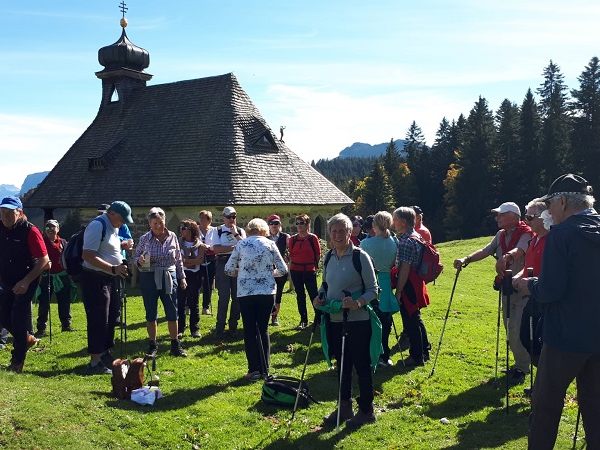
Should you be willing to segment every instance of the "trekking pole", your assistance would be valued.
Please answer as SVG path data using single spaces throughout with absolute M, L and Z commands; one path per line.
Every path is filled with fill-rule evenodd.
M 509 412 L 509 380 L 510 376 L 509 365 L 509 353 L 510 315 L 510 299 L 512 292 L 512 270 L 508 269 L 504 271 L 503 283 L 501 292 L 505 294 L 507 299 L 506 304 L 506 405 L 505 409 L 507 415 Z
M 580 423 L 581 411 L 579 405 L 578 406 L 578 410 L 576 422 L 576 426 L 574 435 L 573 440 L 573 449 L 575 449 L 577 440 L 579 424 Z
M 343 311 L 342 334 L 341 353 L 339 384 L 338 401 L 338 406 L 336 424 L 336 430 L 339 430 L 341 410 L 341 404 L 342 386 L 344 365 L 345 347 L 345 343 L 347 335 L 347 329 L 348 309 L 344 308 Z M 343 293 L 345 297 L 351 296 L 351 293 L 343 289 Z
M 288 439 L 291 431 L 291 426 L 295 416 L 298 406 L 300 395 L 304 381 L 304 379 L 309 357 L 310 349 L 318 322 L 314 320 L 312 330 L 310 336 L 307 350 L 304 364 L 300 380 L 298 386 L 294 405 L 291 417 L 289 421 L 286 434 L 285 439 Z
M 258 328 L 258 323 L 256 323 L 256 327 L 257 341 L 262 359 L 263 366 L 265 371 L 264 374 L 264 379 L 268 378 L 269 374 L 268 366 L 263 346 L 262 338 L 259 327 Z
M 502 295 L 502 291 L 500 288 L 498 296 L 497 320 L 496 346 L 495 359 L 495 374 L 494 378 L 498 381 L 498 372 L 499 350 L 500 332 L 501 310 Z
M 535 301 L 530 295 L 528 301 L 531 301 L 532 303 L 530 311 L 529 324 L 530 351 L 530 395 L 531 397 L 533 386 L 533 362 L 534 340 L 533 321 L 534 317 L 535 307 Z M 533 277 L 533 267 L 528 267 L 526 271 L 527 273 L 527 277 L 529 278 Z
M 400 343 L 400 339 L 401 337 L 398 333 L 396 327 L 393 317 L 393 313 L 391 317 L 392 326 L 397 340 L 397 345 L 400 352 L 402 364 L 403 364 L 404 368 L 406 365 L 402 348 Z
M 48 270 L 48 285 L 47 289 L 48 295 L 48 309 L 49 331 L 49 343 L 52 344 L 52 327 L 51 296 L 51 279 L 50 270 Z
M 456 286 L 457 282 L 461 270 L 460 266 L 456 271 L 456 273 L 452 289 L 450 298 L 446 312 L 441 332 L 439 341 L 438 346 L 434 360 L 433 366 L 429 377 L 433 376 L 437 362 L 440 350 L 445 329 L 448 318 Z

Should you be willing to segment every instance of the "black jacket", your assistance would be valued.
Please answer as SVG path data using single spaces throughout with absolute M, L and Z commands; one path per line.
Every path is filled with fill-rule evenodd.
M 0 278 L 4 288 L 11 288 L 31 271 L 35 263 L 29 251 L 28 242 L 28 237 L 33 225 L 25 220 L 19 220 L 12 229 L 7 229 L 0 221 Z
M 582 353 L 600 353 L 600 216 L 596 212 L 570 216 L 564 222 L 552 227 L 547 237 L 539 280 L 530 282 L 530 289 L 538 302 L 543 305 L 544 321 L 543 339 L 545 343 L 563 351 Z

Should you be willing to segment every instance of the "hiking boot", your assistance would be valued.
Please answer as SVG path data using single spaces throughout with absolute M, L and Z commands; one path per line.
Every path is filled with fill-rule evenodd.
M 71 325 L 69 324 L 63 324 L 61 328 L 62 330 L 62 332 L 69 332 L 74 331 Z
M 27 337 L 27 343 L 26 341 L 27 346 L 27 350 L 28 350 L 36 346 L 37 346 L 40 341 L 40 339 L 37 339 L 34 335 L 28 334 Z
M 41 329 L 37 328 L 39 329 L 35 332 L 34 336 L 39 339 L 40 338 L 44 337 L 47 335 L 45 327 L 44 329 Z
M 105 374 L 110 375 L 112 374 L 112 370 L 104 365 L 102 361 L 98 361 L 94 366 L 91 362 L 86 365 L 85 371 L 87 375 L 94 375 Z
M 520 370 L 515 368 L 515 369 L 511 371 L 513 372 L 508 374 L 509 380 L 509 385 L 513 386 L 515 385 L 522 384 L 525 380 L 525 378 L 526 374 Z
M 530 398 L 531 398 L 533 393 L 533 389 L 531 388 L 524 388 L 524 393 L 525 397 Z
M 22 373 L 24 363 L 16 363 L 11 361 L 11 362 L 7 368 L 7 370 L 18 374 Z
M 346 427 L 352 430 L 355 430 L 366 424 L 375 422 L 376 418 L 373 411 L 366 413 L 360 410 L 359 410 L 355 416 L 350 419 L 346 422 Z
M 342 400 L 340 404 L 340 424 L 341 424 L 354 417 L 354 414 L 352 408 L 352 400 Z M 323 421 L 323 425 L 328 426 L 336 426 L 337 422 L 338 409 L 336 407 L 329 415 L 325 417 Z
M 177 339 L 173 339 L 175 340 L 171 340 L 171 346 L 170 353 L 172 356 L 179 357 L 187 357 L 187 353 L 182 349 L 180 341 Z
M 425 364 L 423 360 L 419 360 L 415 359 L 411 356 L 410 356 L 403 361 L 403 366 L 406 367 L 411 367 L 424 366 Z
M 199 339 L 200 337 L 201 339 L 201 334 L 199 330 L 196 330 L 191 332 L 191 337 Z
M 148 347 L 147 354 L 151 355 L 157 353 L 158 349 L 157 341 L 155 340 L 150 340 L 149 343 Z
M 260 371 L 255 371 L 251 372 L 248 372 L 245 376 L 244 374 L 244 379 L 248 381 L 256 381 L 262 378 L 262 375 Z
M 271 321 L 271 325 L 274 326 L 278 326 L 280 325 L 278 320 L 277 317 L 278 316 L 272 316 Z
M 398 342 L 399 350 L 401 351 L 405 351 L 409 349 L 410 347 L 410 341 L 407 333 L 403 332 L 402 332 L 399 337 Z
M 115 359 L 114 357 L 108 349 L 107 351 L 102 354 L 100 358 L 101 361 L 104 366 L 108 368 L 111 368 Z

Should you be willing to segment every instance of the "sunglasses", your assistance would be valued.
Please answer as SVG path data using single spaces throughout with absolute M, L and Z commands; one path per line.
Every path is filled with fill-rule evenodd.
M 306 225 L 306 223 L 302 221 L 298 221 L 294 224 L 297 226 L 302 225 Z
M 234 219 L 238 216 L 236 214 L 232 214 L 230 215 L 225 215 L 224 217 L 228 219 Z
M 532 215 L 528 214 L 524 216 L 524 219 L 527 221 L 531 221 L 535 219 L 540 217 L 540 215 Z
M 268 222 L 268 225 L 280 225 L 280 222 L 278 221 L 272 221 Z

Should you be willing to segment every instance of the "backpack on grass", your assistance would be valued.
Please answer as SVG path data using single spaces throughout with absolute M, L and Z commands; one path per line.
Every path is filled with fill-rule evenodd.
M 300 387 L 300 394 L 298 398 L 298 406 L 304 408 L 309 406 L 310 402 L 320 403 L 313 398 L 309 392 L 308 385 L 303 381 L 300 385 L 300 380 L 292 377 L 278 376 L 269 375 L 265 381 L 262 388 L 262 401 L 270 405 L 293 408 L 294 407 L 299 385 Z
M 71 236 L 66 245 L 61 256 L 61 264 L 71 278 L 76 282 L 80 281 L 83 270 L 83 257 L 82 259 L 84 235 L 86 227 L 82 227 L 80 230 Z M 106 225 L 105 221 L 99 218 L 95 218 L 93 221 L 99 221 L 102 225 L 101 243 L 103 241 L 106 235 Z
M 131 395 L 133 391 L 144 386 L 146 379 L 146 369 L 148 369 L 148 381 L 146 384 L 150 386 L 158 386 L 158 376 L 155 380 L 154 374 L 156 370 L 156 354 L 149 354 L 142 358 L 140 357 L 131 360 L 125 359 L 114 359 L 112 366 L 112 375 L 111 382 L 113 395 L 119 399 L 131 399 Z M 151 366 L 148 366 L 147 361 L 152 360 Z

